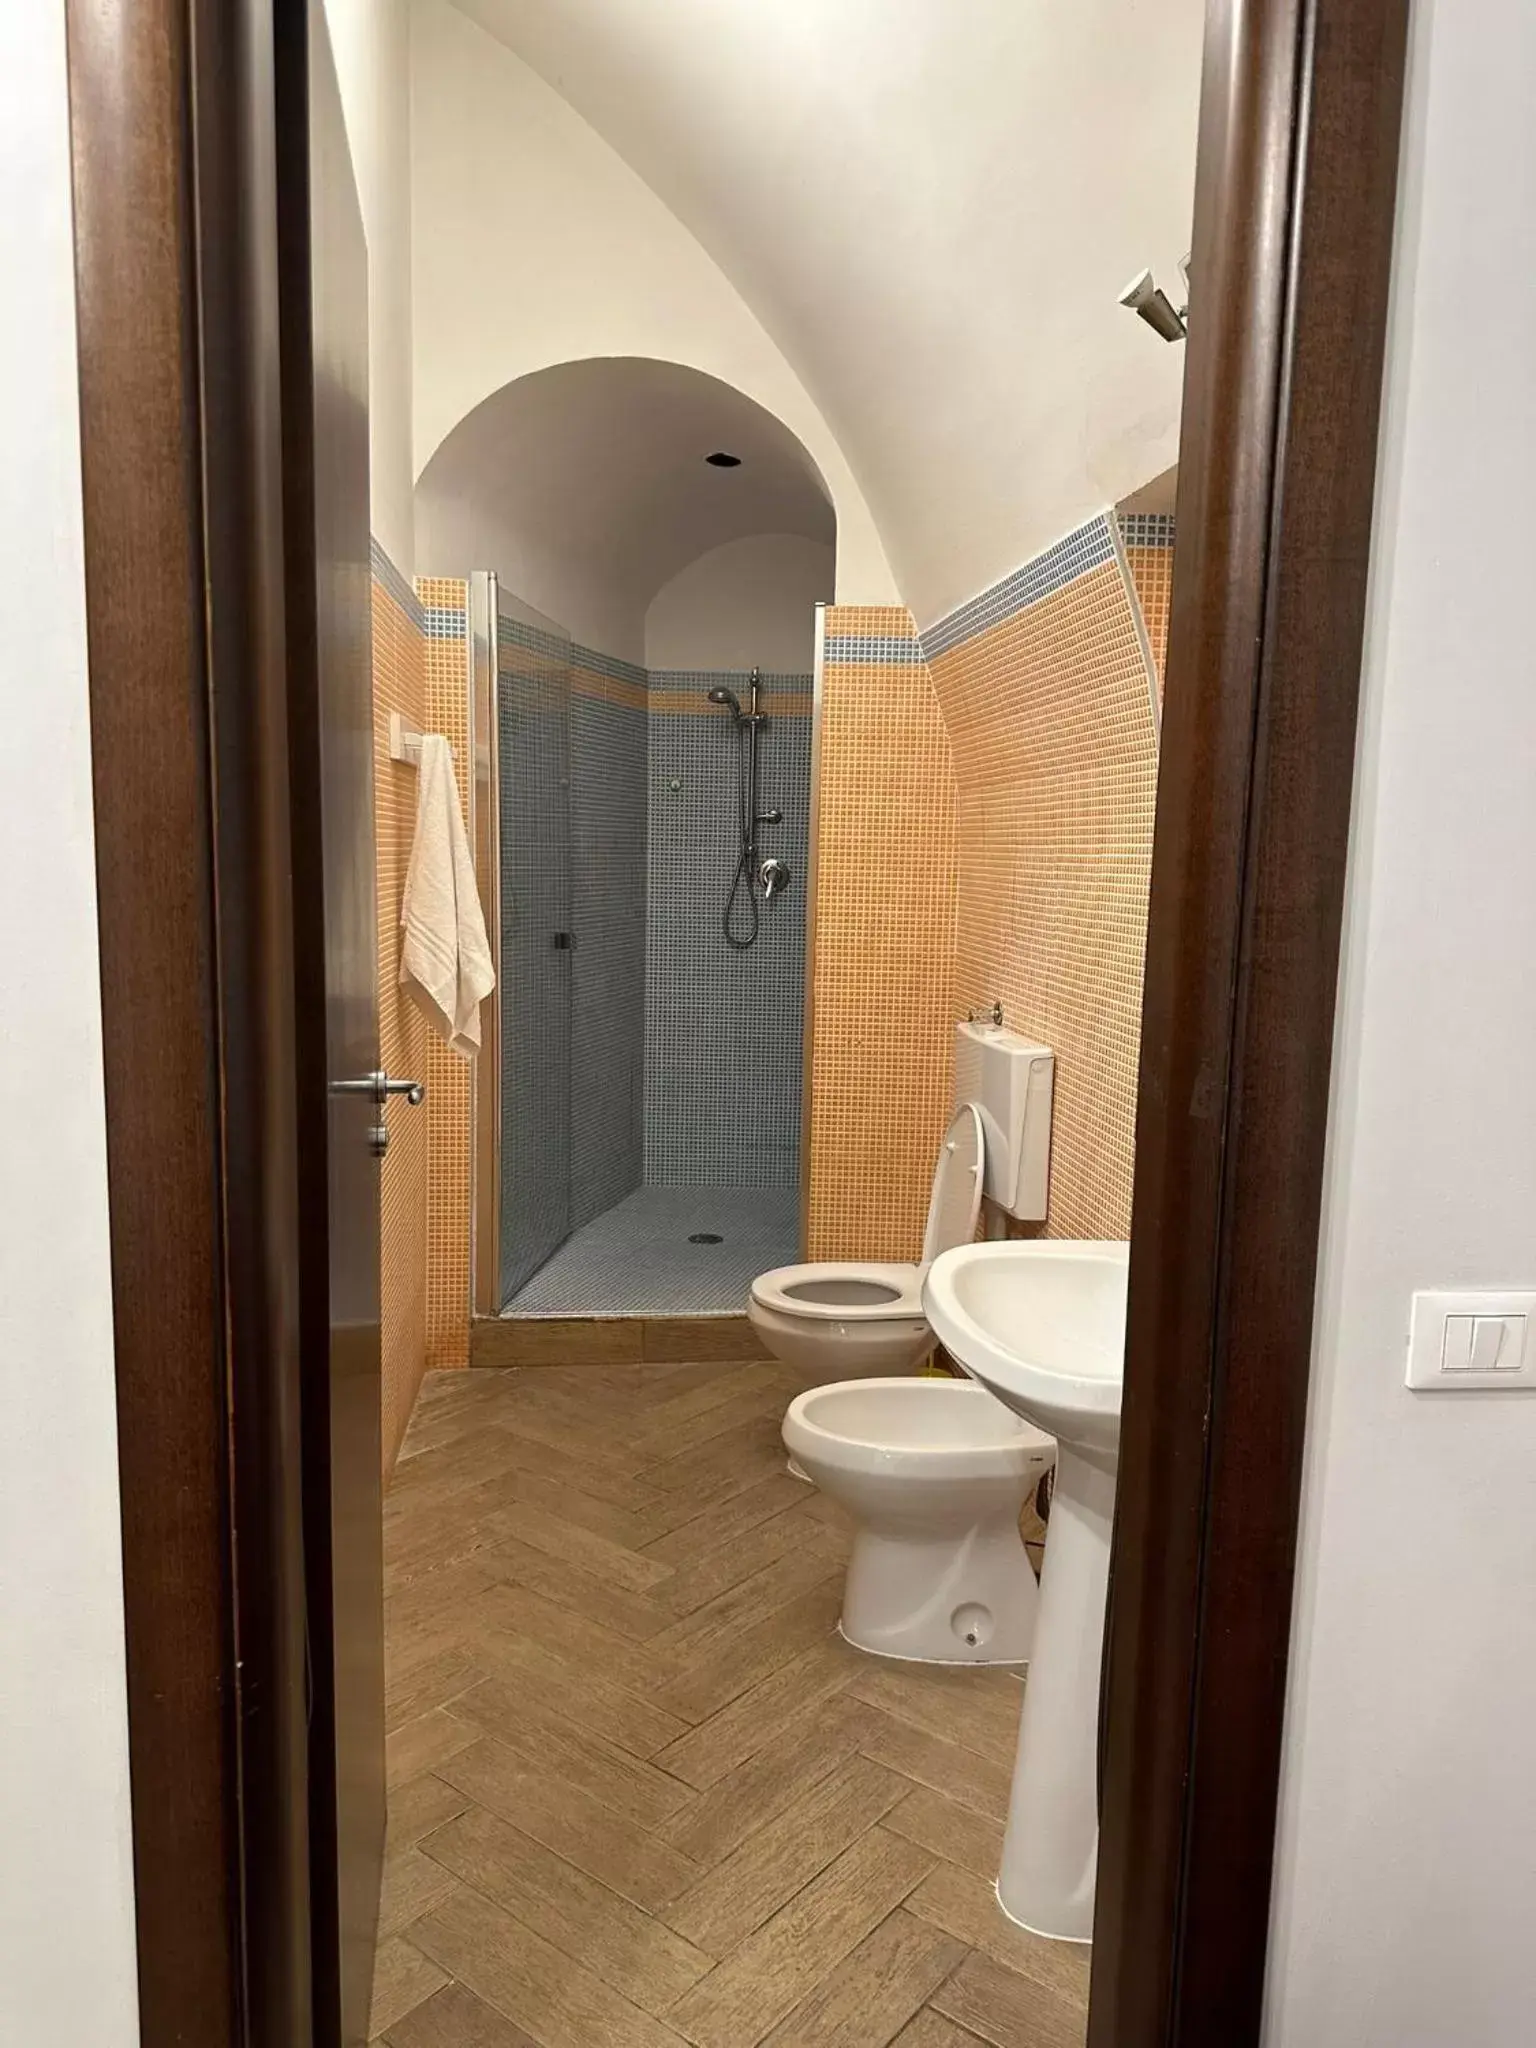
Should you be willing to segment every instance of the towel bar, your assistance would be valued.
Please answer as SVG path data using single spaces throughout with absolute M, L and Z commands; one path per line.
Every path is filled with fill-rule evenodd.
M 399 712 L 391 712 L 389 724 L 389 753 L 392 760 L 419 767 L 421 742 L 424 736 L 421 731 L 407 723 Z

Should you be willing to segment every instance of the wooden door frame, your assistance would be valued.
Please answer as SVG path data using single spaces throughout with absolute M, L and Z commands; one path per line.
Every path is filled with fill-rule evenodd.
M 1211 0 L 1207 18 L 1172 604 L 1143 1007 L 1124 1409 L 1105 1690 L 1100 1867 L 1090 2017 L 1090 2048 L 1257 2042 L 1262 2009 L 1343 899 L 1405 71 L 1408 0 Z
M 273 0 L 66 0 L 74 195 L 84 531 L 141 2037 L 149 2044 L 307 2046 L 311 2036 L 307 1687 L 298 1275 L 319 1252 L 301 1228 L 296 1078 L 305 1037 L 324 1027 L 296 1006 L 286 636 L 274 158 Z
M 293 1003 L 272 55 L 274 15 L 290 31 L 305 0 L 69 0 L 83 481 L 141 2006 L 146 2041 L 293 2048 L 309 2038 L 297 1274 L 315 1251 L 302 1237 L 294 1081 L 307 1025 Z M 1228 2048 L 1258 2040 L 1409 0 L 1208 0 L 1190 339 L 1146 984 L 1116 1572 L 1105 1690 L 1104 1818 L 1090 2021 L 1092 2048 Z

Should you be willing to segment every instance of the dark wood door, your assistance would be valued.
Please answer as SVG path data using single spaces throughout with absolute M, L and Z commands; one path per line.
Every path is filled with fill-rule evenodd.
M 317 2048 L 366 2041 L 384 1828 L 379 1170 L 373 1135 L 384 1114 L 368 1086 L 379 1065 L 372 767 L 369 518 L 367 270 L 364 237 L 322 6 L 279 10 L 279 192 L 284 306 L 285 470 L 295 857 L 295 918 L 300 990 L 300 1142 L 307 1257 L 304 1262 L 306 1567 L 311 1653 L 311 1883 Z

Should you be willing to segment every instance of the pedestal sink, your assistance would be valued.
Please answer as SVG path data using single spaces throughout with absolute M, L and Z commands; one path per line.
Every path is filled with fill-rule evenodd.
M 971 1244 L 945 1253 L 931 1265 L 922 1294 L 927 1317 L 945 1348 L 1003 1404 L 1058 1439 L 1058 1457 L 1033 1650 L 1025 1693 L 997 1896 L 1006 1913 L 1036 1934 L 1071 1941 L 1091 1940 L 1097 1841 L 1097 1723 L 1108 1567 L 1113 1514 L 1125 1329 L 1128 1247 L 1124 1242 L 1031 1240 Z

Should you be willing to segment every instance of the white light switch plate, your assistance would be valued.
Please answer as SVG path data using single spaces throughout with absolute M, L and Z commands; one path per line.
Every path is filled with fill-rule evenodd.
M 1417 1292 L 1413 1295 L 1406 1385 L 1414 1389 L 1447 1392 L 1496 1388 L 1536 1389 L 1536 1292 Z

